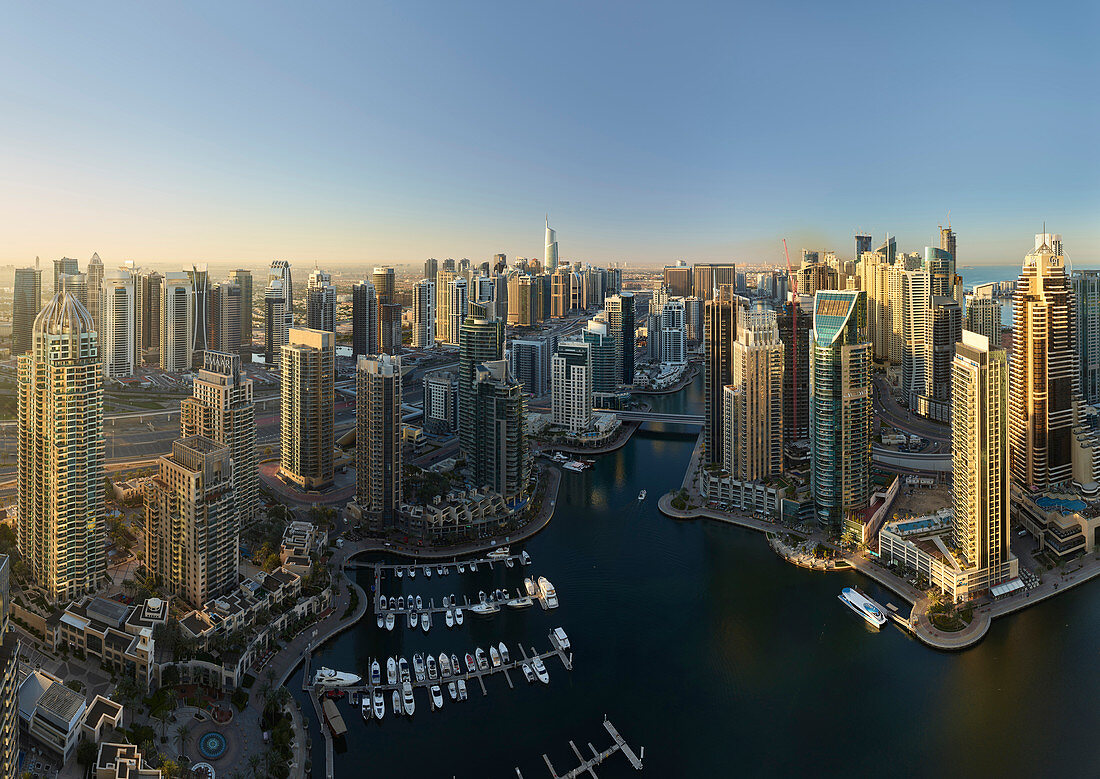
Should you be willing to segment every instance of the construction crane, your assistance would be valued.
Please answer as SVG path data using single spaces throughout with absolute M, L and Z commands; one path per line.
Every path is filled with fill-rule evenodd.
M 791 288 L 792 348 L 792 439 L 797 436 L 798 426 L 798 404 L 797 400 L 798 388 L 797 366 L 798 356 L 798 345 L 797 322 L 799 312 L 797 275 L 793 271 L 785 238 L 782 240 L 788 272 L 788 281 Z

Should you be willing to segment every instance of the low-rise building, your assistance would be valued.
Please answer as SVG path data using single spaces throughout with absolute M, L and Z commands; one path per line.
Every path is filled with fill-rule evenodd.
M 33 670 L 22 665 L 19 670 L 18 701 L 20 725 L 25 738 L 56 756 L 63 766 L 72 757 L 81 738 L 85 737 L 94 742 L 101 737 L 107 726 L 117 728 L 121 723 L 123 706 L 98 694 L 89 707 L 83 694 L 67 686 L 56 676 L 44 670 Z
M 513 509 L 508 506 L 501 495 L 486 488 L 465 490 L 453 490 L 445 496 L 436 496 L 432 503 L 425 505 L 403 504 L 401 514 L 408 532 L 433 543 L 439 543 L 490 537 L 504 532 L 514 524 L 516 515 L 526 508 L 526 503 Z
M 1012 485 L 1011 516 L 1015 523 L 1028 531 L 1039 541 L 1039 552 L 1046 552 L 1057 560 L 1065 560 L 1100 550 L 1100 500 L 1087 500 L 1082 493 L 1050 491 L 1039 493 L 1031 493 Z
M 95 779 L 160 779 L 162 775 L 161 771 L 148 765 L 135 745 L 122 743 L 106 743 L 100 743 L 95 769 Z
M 60 616 L 57 644 L 100 659 L 103 666 L 131 678 L 144 687 L 149 687 L 152 681 L 155 652 L 154 630 L 156 626 L 166 624 L 168 617 L 168 603 L 160 598 L 151 598 L 133 607 L 107 598 L 87 596 L 81 600 L 70 604 Z

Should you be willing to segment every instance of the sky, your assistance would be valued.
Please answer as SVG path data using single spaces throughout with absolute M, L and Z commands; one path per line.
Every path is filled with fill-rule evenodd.
M 395 3 L 26 3 L 7 6 L 0 36 L 0 263 L 22 265 L 66 255 L 85 261 L 96 250 L 109 266 L 131 258 L 146 265 L 233 261 L 261 265 L 278 256 L 299 264 L 421 263 L 425 257 L 542 256 L 544 214 L 558 231 L 561 258 L 595 263 L 782 262 L 782 246 L 832 249 L 850 257 L 855 231 L 895 235 L 904 251 L 937 244 L 937 225 L 949 221 L 958 234 L 959 264 L 1018 264 L 1042 226 L 1063 234 L 1067 251 L 1076 261 L 1100 260 L 1100 3 L 814 2 L 407 2 Z

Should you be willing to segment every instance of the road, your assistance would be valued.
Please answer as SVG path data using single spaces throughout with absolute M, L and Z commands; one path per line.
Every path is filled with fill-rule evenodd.
M 892 393 L 888 383 L 883 376 L 874 376 L 874 408 L 876 417 L 899 429 L 928 439 L 934 443 L 950 444 L 950 427 L 930 421 L 914 414 L 900 405 Z

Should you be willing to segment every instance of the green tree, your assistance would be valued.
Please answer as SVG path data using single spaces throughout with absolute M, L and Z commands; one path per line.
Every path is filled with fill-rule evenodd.
M 76 757 L 79 764 L 83 766 L 90 766 L 96 762 L 98 752 L 95 743 L 86 738 L 82 738 L 78 745 L 76 752 Z
M 179 753 L 182 757 L 186 749 L 187 743 L 192 731 L 189 725 L 185 721 L 176 728 L 177 741 L 179 748 Z

